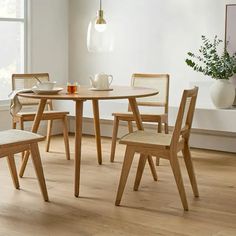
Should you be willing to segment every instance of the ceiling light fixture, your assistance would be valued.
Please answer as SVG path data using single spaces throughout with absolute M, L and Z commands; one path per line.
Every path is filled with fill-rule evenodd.
M 97 17 L 90 21 L 88 28 L 87 37 L 87 47 L 89 52 L 108 52 L 113 50 L 113 42 L 110 30 L 106 21 L 104 18 L 104 12 L 102 9 L 102 0 L 100 0 L 99 3 L 99 9 L 97 12 Z
M 100 0 L 100 8 L 97 12 L 97 18 L 95 24 L 95 29 L 100 32 L 102 32 L 106 30 L 107 26 L 106 22 L 104 18 L 104 13 L 102 9 L 102 0 Z

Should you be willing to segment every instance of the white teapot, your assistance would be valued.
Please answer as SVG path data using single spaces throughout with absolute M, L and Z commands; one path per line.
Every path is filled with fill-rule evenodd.
M 110 84 L 111 85 L 113 78 L 113 76 L 112 75 L 108 75 L 104 73 L 98 73 L 100 74 L 96 74 L 94 78 L 91 76 L 89 77 L 91 82 L 92 87 L 96 89 L 109 89 Z

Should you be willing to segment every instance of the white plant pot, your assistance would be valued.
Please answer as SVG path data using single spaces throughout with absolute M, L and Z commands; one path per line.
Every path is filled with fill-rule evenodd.
M 234 101 L 235 97 L 235 89 L 234 85 L 227 80 L 218 79 L 211 85 L 210 90 L 210 94 L 212 101 L 216 108 L 227 108 L 231 107 Z
M 231 83 L 234 85 L 235 89 L 235 94 L 236 92 L 236 75 L 234 75 L 234 76 L 230 78 Z M 236 95 L 234 101 L 233 106 L 236 106 Z

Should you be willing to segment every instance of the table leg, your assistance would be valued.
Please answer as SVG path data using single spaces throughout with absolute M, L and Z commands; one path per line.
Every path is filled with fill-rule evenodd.
M 137 103 L 135 98 L 129 98 L 129 104 L 134 116 L 135 122 L 136 120 L 137 128 L 140 130 L 144 130 L 141 117 L 139 111 Z M 152 158 L 153 157 L 149 155 L 147 156 L 149 165 L 151 170 L 151 172 L 155 181 L 157 180 L 157 175 L 154 163 Z M 143 154 L 141 154 L 140 157 L 140 159 L 143 158 Z M 140 178 L 141 180 L 141 177 Z
M 133 113 L 134 118 L 136 122 L 137 128 L 140 130 L 144 130 L 141 118 L 138 107 L 137 103 L 135 98 L 129 98 L 129 104 L 131 109 Z
M 99 107 L 98 100 L 95 99 L 92 101 L 93 105 L 94 121 L 95 134 L 97 149 L 97 154 L 98 162 L 101 166 L 102 162 L 102 157 L 101 140 L 100 128 Z
M 35 116 L 33 124 L 31 131 L 34 133 L 37 133 L 39 126 L 43 113 L 43 111 L 44 111 L 47 100 L 48 99 L 41 99 L 39 103 L 39 104 L 36 115 Z M 30 151 L 26 151 L 23 159 L 19 174 L 20 177 L 23 177 L 24 172 L 27 164 L 30 153 Z
M 74 193 L 75 197 L 79 197 L 80 178 L 80 173 L 81 155 L 81 149 L 82 131 L 82 127 L 83 109 L 83 100 L 76 100 L 75 108 L 76 112 L 76 118 L 75 143 L 75 178 L 74 189 Z

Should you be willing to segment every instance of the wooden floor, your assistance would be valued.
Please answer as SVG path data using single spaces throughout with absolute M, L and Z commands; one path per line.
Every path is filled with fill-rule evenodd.
M 74 160 L 66 161 L 62 137 L 55 137 L 52 142 L 52 149 L 50 153 L 45 153 L 44 149 L 45 145 L 41 143 L 41 153 L 50 201 L 46 204 L 42 199 L 31 162 L 26 169 L 25 178 L 20 179 L 21 190 L 15 190 L 12 184 L 5 159 L 1 159 L 0 170 L 0 236 L 42 235 L 47 236 L 94 235 L 98 236 L 109 235 L 179 235 L 236 236 L 236 155 L 219 152 L 208 152 L 194 149 L 192 153 L 199 185 L 200 199 L 194 199 L 185 170 L 182 167 L 190 209 L 187 213 L 183 211 L 168 161 L 161 160 L 161 166 L 157 168 L 159 177 L 159 182 L 153 182 L 148 166 L 146 167 L 139 192 L 132 191 L 135 171 L 137 166 L 137 157 L 133 164 L 131 174 L 120 207 L 114 205 L 116 192 L 122 164 L 122 159 L 124 152 L 124 145 L 118 145 L 116 163 L 109 163 L 110 139 L 102 139 L 104 165 L 100 166 L 97 164 L 94 137 L 83 137 L 82 155 L 81 198 L 75 198 L 73 194 Z M 72 153 L 74 153 L 73 144 L 74 138 L 70 137 Z M 181 166 L 184 167 L 183 162 L 180 157 Z M 21 159 L 18 157 L 18 164 Z

